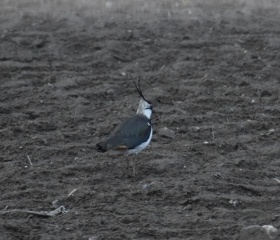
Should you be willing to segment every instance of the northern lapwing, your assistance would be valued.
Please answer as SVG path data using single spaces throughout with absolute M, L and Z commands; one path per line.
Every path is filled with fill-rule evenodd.
M 97 151 L 101 152 L 105 152 L 109 150 L 120 150 L 124 151 L 128 155 L 133 154 L 137 154 L 148 146 L 152 138 L 153 132 L 152 124 L 150 119 L 152 114 L 153 110 L 152 104 L 148 101 L 145 98 L 140 87 L 139 80 L 138 85 L 132 80 L 141 98 L 139 104 L 136 114 L 120 123 L 116 127 L 106 140 L 97 144 L 96 143 Z M 127 156 L 127 176 L 129 169 L 129 159 Z M 133 176 L 135 176 L 135 169 L 134 158 L 133 161 Z

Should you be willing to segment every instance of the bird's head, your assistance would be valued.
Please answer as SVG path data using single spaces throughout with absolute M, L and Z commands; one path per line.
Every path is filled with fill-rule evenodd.
M 137 111 L 137 114 L 141 114 L 145 115 L 148 119 L 150 119 L 152 114 L 153 110 L 152 104 L 141 98 L 139 104 Z
M 152 102 L 147 101 L 144 96 L 140 87 L 139 81 L 138 80 L 138 85 L 134 82 L 132 76 L 131 78 L 141 98 L 139 104 L 137 111 L 137 114 L 141 114 L 146 116 L 149 120 L 150 119 L 153 111 L 153 107 L 151 103 Z

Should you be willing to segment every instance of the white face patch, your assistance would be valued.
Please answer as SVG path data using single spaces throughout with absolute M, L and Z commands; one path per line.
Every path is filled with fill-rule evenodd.
M 144 111 L 144 115 L 149 119 L 150 119 L 152 114 L 152 110 L 150 109 L 145 109 Z
M 149 120 L 150 119 L 152 114 L 152 110 L 150 109 L 151 105 L 152 104 L 147 103 L 145 100 L 141 99 L 140 98 L 139 106 L 137 112 L 138 114 L 142 114 L 146 116 Z

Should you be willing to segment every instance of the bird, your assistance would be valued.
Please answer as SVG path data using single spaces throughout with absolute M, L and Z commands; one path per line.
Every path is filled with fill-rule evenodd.
M 140 83 L 138 79 L 138 86 L 135 82 L 131 76 L 131 78 L 140 96 L 140 99 L 137 111 L 135 115 L 130 117 L 119 123 L 109 136 L 103 141 L 96 144 L 97 150 L 99 152 L 106 152 L 110 150 L 119 150 L 125 152 L 127 156 L 132 154 L 136 155 L 147 147 L 151 141 L 153 134 L 153 127 L 151 122 L 151 118 L 153 111 L 153 107 L 152 103 L 145 98 L 140 87 Z M 135 170 L 134 157 L 133 159 L 133 164 L 132 168 L 133 172 L 133 176 L 135 176 Z M 129 169 L 129 157 L 127 157 L 127 176 Z

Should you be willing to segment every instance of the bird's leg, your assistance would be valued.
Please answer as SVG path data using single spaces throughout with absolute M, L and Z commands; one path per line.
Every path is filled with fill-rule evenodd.
M 137 176 L 136 175 L 136 169 L 135 160 L 137 153 L 133 156 L 132 163 L 133 177 Z
M 127 162 L 127 166 L 126 173 L 127 177 L 129 177 L 129 158 L 127 154 L 126 158 Z

